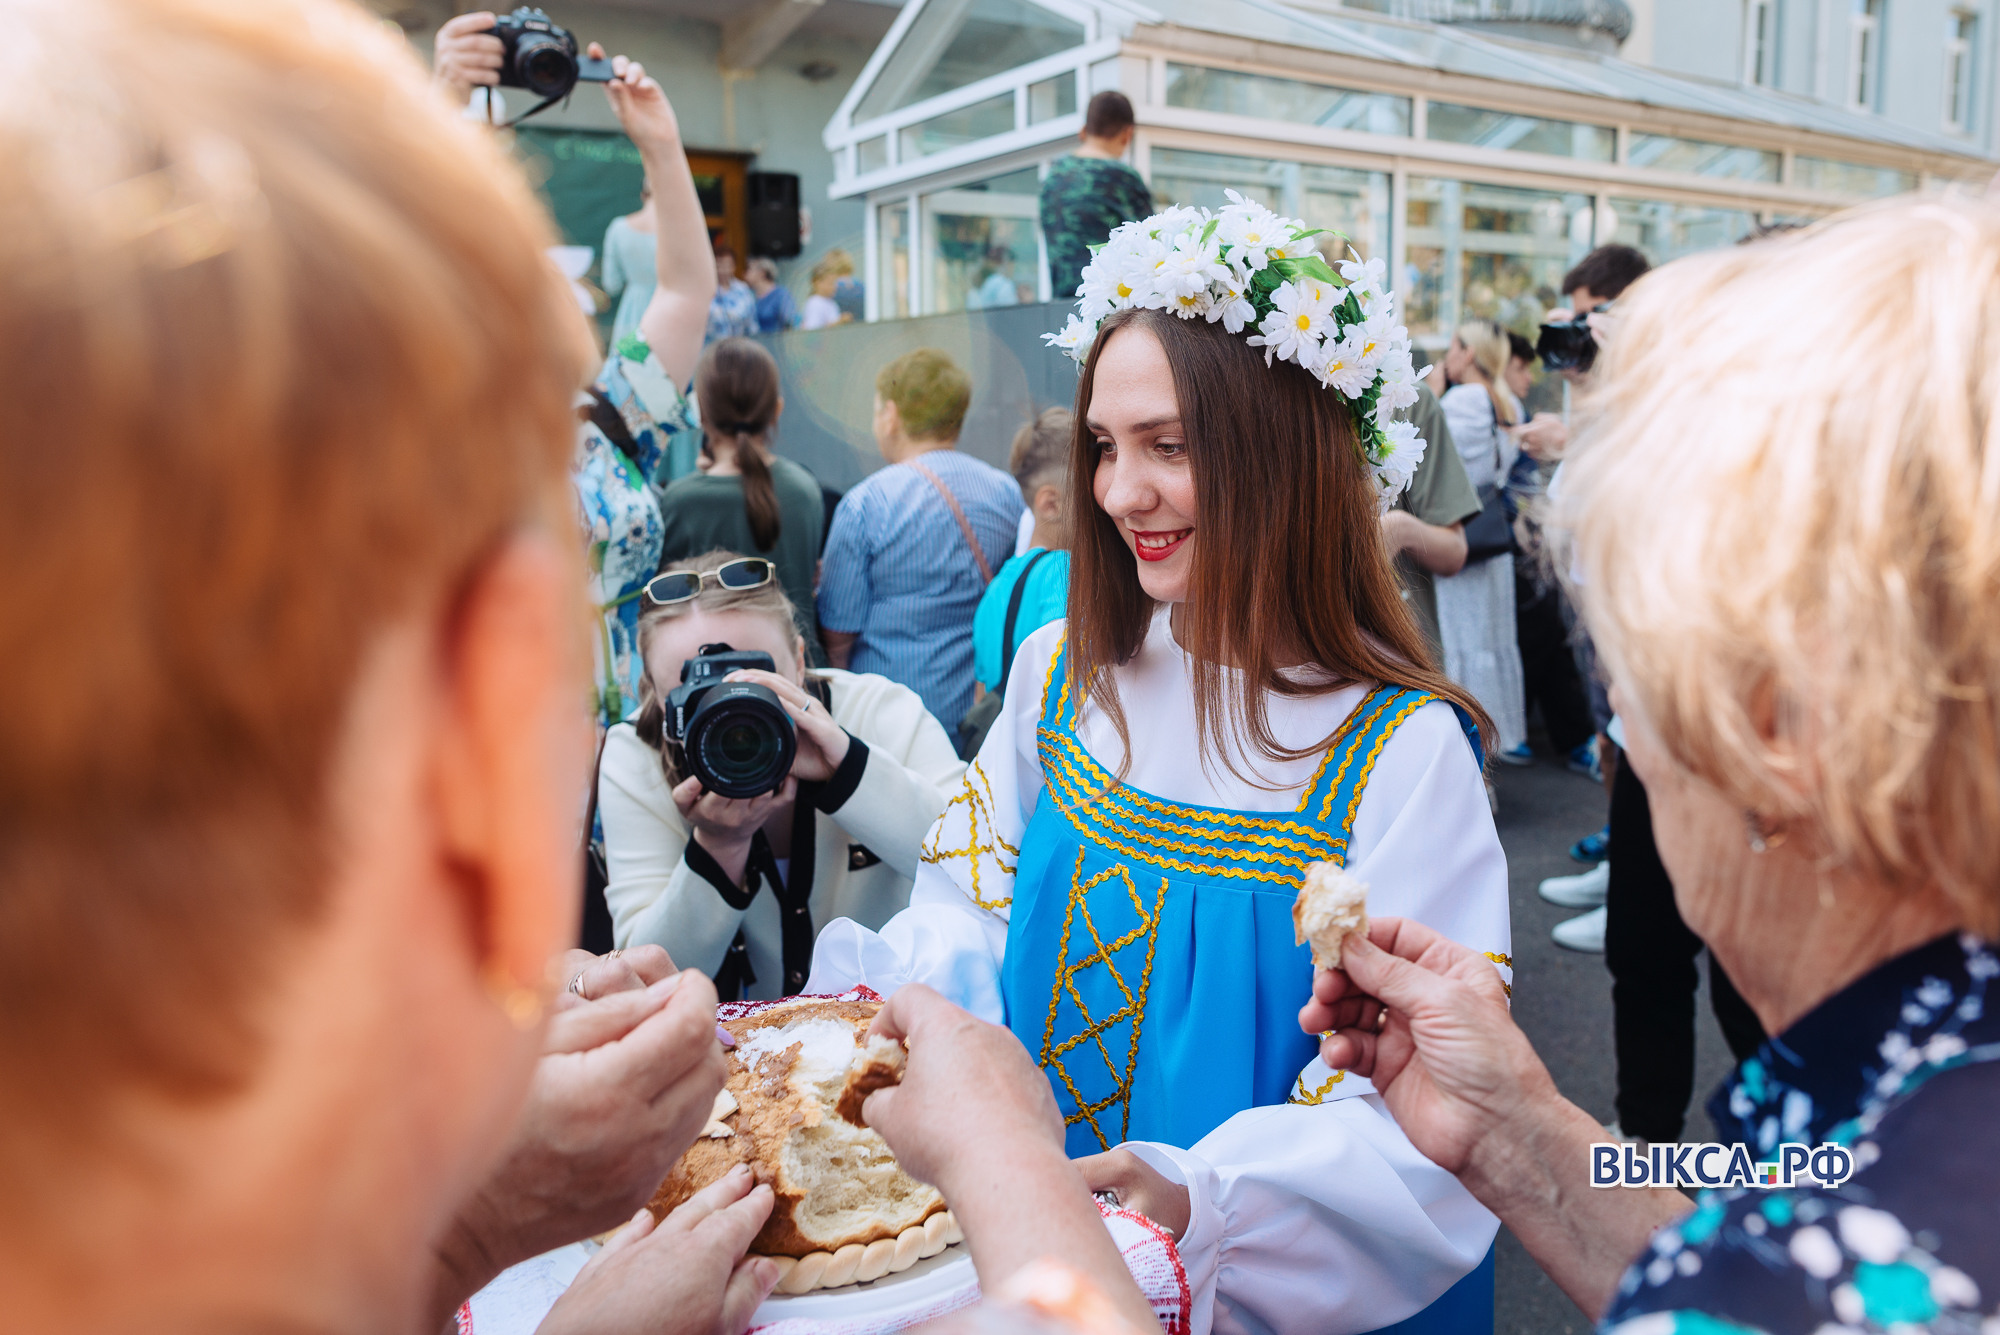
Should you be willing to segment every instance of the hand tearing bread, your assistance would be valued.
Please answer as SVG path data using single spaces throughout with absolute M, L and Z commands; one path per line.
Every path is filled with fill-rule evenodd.
M 903 1075 L 907 1053 L 901 1042 L 877 1035 L 867 1038 L 852 1060 L 846 1081 L 836 1105 L 836 1114 L 855 1126 L 865 1126 L 862 1109 L 868 1096 L 879 1089 L 900 1084 Z
M 1367 932 L 1368 920 L 1365 903 L 1369 887 L 1335 863 L 1323 861 L 1309 865 L 1292 910 L 1295 926 L 1295 944 L 1311 944 L 1315 968 L 1340 969 L 1343 942 L 1350 934 Z

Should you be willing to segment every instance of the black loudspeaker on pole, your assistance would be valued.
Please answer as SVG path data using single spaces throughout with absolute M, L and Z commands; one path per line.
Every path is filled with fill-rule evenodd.
M 751 255 L 781 259 L 797 257 L 801 251 L 799 198 L 800 192 L 799 177 L 795 174 L 754 172 L 747 175 L 749 249 Z

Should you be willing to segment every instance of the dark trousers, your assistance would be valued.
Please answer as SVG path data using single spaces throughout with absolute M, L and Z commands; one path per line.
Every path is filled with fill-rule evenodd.
M 1515 599 L 1518 647 L 1522 664 L 1526 708 L 1533 709 L 1538 703 L 1551 743 L 1560 754 L 1567 754 L 1588 741 L 1596 730 L 1573 653 L 1559 589 L 1553 584 L 1543 589 L 1523 567 L 1528 559 L 1516 556 Z
M 1616 1113 L 1624 1134 L 1649 1141 L 1678 1142 L 1693 1089 L 1695 1054 L 1695 997 L 1699 983 L 1696 959 L 1705 947 L 1680 917 L 1669 878 L 1656 850 L 1646 791 L 1628 763 L 1618 765 L 1611 796 L 1606 964 L 1613 978 L 1614 1033 L 1617 1068 Z M 1712 1006 L 1730 1049 L 1739 1061 L 1752 1054 L 1765 1037 L 1760 1022 L 1711 955 L 1709 965 Z

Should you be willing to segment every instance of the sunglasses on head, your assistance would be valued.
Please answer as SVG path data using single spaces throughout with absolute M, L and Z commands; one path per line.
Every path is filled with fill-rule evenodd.
M 725 563 L 712 572 L 696 571 L 675 571 L 659 574 L 642 587 L 645 597 L 654 604 L 663 606 L 687 602 L 699 596 L 706 582 L 712 580 L 721 588 L 732 591 L 744 591 L 768 585 L 775 579 L 775 567 L 770 561 L 758 558 L 742 558 Z

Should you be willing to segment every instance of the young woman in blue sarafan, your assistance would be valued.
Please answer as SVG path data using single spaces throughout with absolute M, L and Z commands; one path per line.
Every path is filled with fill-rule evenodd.
M 836 921 L 820 936 L 809 991 L 925 982 L 976 1013 L 1009 1026 L 1048 1075 L 1084 1176 L 1174 1232 L 1191 1284 L 1195 1335 L 1214 1330 L 1330 1332 L 1463 1330 L 1491 1317 L 1493 1216 L 1412 1147 L 1365 1079 L 1323 1066 L 1295 1018 L 1312 985 L 1309 951 L 1294 943 L 1290 906 L 1310 862 L 1339 862 L 1372 886 L 1370 911 L 1416 918 L 1489 957 L 1510 978 L 1506 868 L 1484 794 L 1477 704 L 1436 670 L 1401 600 L 1380 533 L 1379 507 L 1414 467 L 1409 430 L 1372 432 L 1384 377 L 1344 389 L 1341 356 L 1403 335 L 1374 267 L 1351 265 L 1347 285 L 1308 280 L 1262 288 L 1264 344 L 1294 320 L 1275 365 L 1247 338 L 1249 320 L 1176 318 L 1165 310 L 1121 310 L 1060 340 L 1083 354 L 1071 483 L 1078 524 L 1068 616 L 1031 635 L 1015 658 L 1002 714 L 925 847 L 910 906 L 877 933 Z M 1216 290 L 1202 310 L 1240 296 Z

